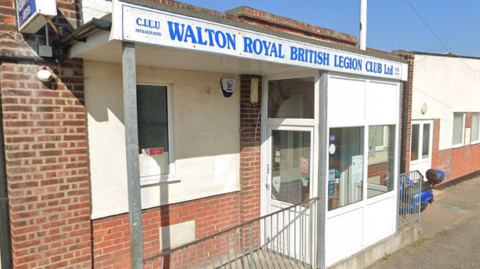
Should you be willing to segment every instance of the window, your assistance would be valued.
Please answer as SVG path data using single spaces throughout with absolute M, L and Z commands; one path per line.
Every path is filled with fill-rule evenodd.
M 268 118 L 293 118 L 314 119 L 314 77 L 309 77 L 307 78 L 301 78 L 277 80 L 272 80 L 268 82 Z
M 394 180 L 395 142 L 395 125 L 386 126 L 370 126 L 369 129 L 368 142 L 369 146 L 368 159 L 367 194 L 368 199 L 369 198 L 394 190 Z M 382 150 L 379 149 L 379 138 L 382 137 Z
M 364 127 L 349 127 L 347 128 L 334 128 L 330 129 L 329 144 L 329 166 L 328 189 L 328 210 L 332 210 L 344 206 L 361 201 L 363 198 L 364 138 Z
M 271 199 L 292 204 L 296 204 L 309 199 L 309 188 L 310 174 L 308 170 L 308 162 L 311 158 L 311 133 L 307 131 L 296 131 L 272 130 L 272 137 L 272 186 Z M 304 161 L 307 162 L 306 166 L 302 166 Z
M 414 124 L 412 125 L 411 134 L 411 161 L 414 161 L 419 159 L 419 141 L 420 125 L 418 124 Z
M 472 143 L 476 142 L 480 142 L 479 131 L 480 133 L 480 113 L 476 112 L 477 113 L 472 113 L 472 117 L 471 134 L 471 139 Z
M 169 125 L 168 94 L 166 86 L 137 85 L 137 106 L 139 155 L 140 175 L 142 178 L 149 177 L 154 177 L 159 179 L 161 175 L 167 175 L 172 172 L 169 166 L 170 160 Z
M 453 126 L 453 133 L 452 146 L 462 146 L 464 142 L 464 123 L 465 113 L 454 113 Z

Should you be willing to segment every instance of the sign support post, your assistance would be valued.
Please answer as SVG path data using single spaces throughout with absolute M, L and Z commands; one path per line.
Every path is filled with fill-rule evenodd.
M 136 71 L 135 48 L 135 44 L 126 42 L 122 42 L 122 59 L 123 81 L 125 134 L 126 144 L 128 194 L 130 234 L 131 269 L 139 269 L 143 268 L 143 230 L 141 204 L 141 190 L 140 181 L 138 137 L 137 103 L 136 82 Z

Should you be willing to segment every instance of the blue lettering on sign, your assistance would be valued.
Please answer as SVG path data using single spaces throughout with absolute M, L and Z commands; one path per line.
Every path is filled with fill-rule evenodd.
M 213 47 L 225 48 L 229 49 L 236 50 L 236 35 L 220 31 L 216 31 L 212 29 L 198 27 L 194 30 L 191 25 L 180 24 L 180 23 L 168 21 L 169 31 L 170 37 L 172 41 L 188 42 L 194 44 L 207 45 Z
M 389 75 L 393 75 L 393 65 L 386 66 L 388 65 L 386 64 L 384 64 L 384 74 Z
M 141 27 L 144 27 L 152 29 L 160 29 L 160 21 L 154 21 L 150 19 L 144 19 L 139 17 L 139 18 L 136 19 L 136 24 Z
M 290 60 L 303 62 L 316 64 L 320 65 L 324 65 L 328 66 L 329 64 L 329 60 L 330 54 L 321 52 L 322 51 L 316 51 L 299 47 L 291 46 L 290 49 Z
M 334 60 L 334 66 L 340 68 L 353 70 L 358 71 L 362 71 L 362 60 L 357 58 L 340 56 L 335 55 Z
M 366 64 L 365 69 L 367 72 L 377 74 L 381 74 L 382 72 L 382 64 L 377 62 L 369 61 L 367 61 Z
M 253 39 L 249 37 L 244 36 L 244 52 L 259 55 L 263 54 L 263 55 L 271 57 L 283 59 L 285 56 L 283 53 L 282 48 L 283 50 L 283 46 L 282 44 L 278 44 L 274 42 L 257 39 Z

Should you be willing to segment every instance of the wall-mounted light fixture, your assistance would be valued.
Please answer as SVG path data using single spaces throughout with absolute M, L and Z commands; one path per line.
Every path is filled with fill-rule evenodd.
M 424 102 L 421 108 L 421 112 L 424 116 L 426 114 L 427 110 L 427 104 L 425 103 Z
M 52 78 L 52 73 L 45 67 L 37 73 L 37 75 L 38 79 L 42 82 L 49 82 Z
M 253 105 L 254 104 L 258 103 L 258 96 L 259 84 L 259 80 L 257 77 L 253 77 L 254 78 L 251 78 L 250 96 L 250 101 Z

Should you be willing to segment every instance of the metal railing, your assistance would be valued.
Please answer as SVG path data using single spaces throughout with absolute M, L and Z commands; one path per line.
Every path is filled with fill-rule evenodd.
M 250 268 L 311 268 L 311 263 L 315 255 L 314 232 L 314 218 L 320 197 L 316 197 L 245 223 L 176 248 L 168 250 L 144 260 L 144 268 L 174 269 L 179 268 Z
M 413 222 L 417 222 L 419 226 L 420 224 L 421 192 L 422 188 L 422 184 L 424 177 L 419 171 L 415 170 L 399 175 L 399 190 L 398 211 L 399 215 L 398 220 L 398 228 L 405 226 Z

